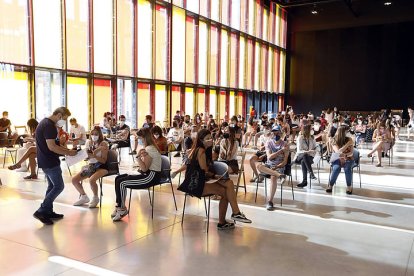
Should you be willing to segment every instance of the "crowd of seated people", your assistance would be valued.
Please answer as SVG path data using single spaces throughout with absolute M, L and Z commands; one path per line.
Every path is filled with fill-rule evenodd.
M 65 121 L 59 120 L 56 124 L 58 131 L 56 141 L 61 147 L 86 148 L 88 155 L 87 163 L 72 179 L 72 183 L 80 195 L 74 205 L 79 206 L 87 204 L 92 209 L 99 203 L 97 180 L 108 173 L 107 160 L 110 148 L 131 146 L 131 135 L 135 141 L 133 153 L 136 157 L 140 172 L 119 175 L 115 180 L 116 207 L 111 216 L 114 221 L 120 221 L 129 211 L 125 206 L 126 189 L 145 189 L 157 184 L 160 178 L 161 166 L 161 156 L 175 151 L 177 157 L 183 152 L 183 165 L 172 173 L 173 177 L 178 173 L 189 169 L 203 171 L 210 178 L 214 179 L 213 161 L 227 163 L 229 174 L 237 174 L 240 166 L 238 158 L 239 151 L 251 149 L 256 150 L 247 158 L 253 173 L 250 182 L 262 182 L 265 177 L 270 178 L 270 191 L 266 200 L 266 210 L 274 210 L 273 200 L 278 185 L 286 180 L 285 170 L 292 150 L 296 153 L 292 161 L 300 165 L 302 170 L 302 182 L 297 184 L 298 189 L 306 187 L 308 179 L 316 180 L 313 165 L 316 154 L 325 156 L 330 163 L 332 170 L 327 184 L 326 192 L 331 194 L 340 171 L 344 169 L 347 187 L 346 194 L 352 194 L 352 169 L 354 165 L 354 147 L 365 145 L 372 139 L 372 147 L 367 156 L 377 156 L 377 167 L 381 166 L 382 159 L 396 142 L 401 125 L 398 119 L 387 113 L 369 115 L 364 117 L 360 114 L 353 116 L 345 112 L 339 112 L 337 108 L 329 109 L 316 116 L 311 112 L 304 114 L 295 114 L 292 107 L 288 106 L 286 112 L 279 112 L 270 116 L 265 111 L 258 120 L 256 112 L 253 108 L 246 123 L 242 116 L 233 115 L 228 121 L 197 113 L 193 118 L 177 110 L 170 128 L 161 127 L 153 123 L 151 115 L 147 115 L 141 129 L 133 130 L 126 123 L 126 116 L 120 115 L 116 124 L 113 113 L 105 113 L 101 123 L 92 129 L 87 140 L 85 128 L 77 123 L 76 118 L 71 118 L 69 135 L 65 130 Z M 235 195 L 233 182 L 229 179 L 220 179 L 203 184 L 195 196 L 199 197 L 210 193 L 218 195 L 220 200 L 218 229 L 233 229 L 234 224 L 226 220 L 225 215 L 229 203 L 232 209 L 232 219 L 244 222 L 252 222 L 240 212 Z M 37 122 L 34 118 L 27 122 L 29 133 L 22 139 L 24 145 L 20 150 L 19 159 L 8 169 L 13 170 L 19 169 L 25 161 L 29 161 L 30 174 L 23 179 L 36 179 L 36 147 L 34 138 Z M 10 143 L 16 143 L 16 133 L 12 132 L 8 113 L 4 112 L 0 122 L 0 130 L 7 132 Z M 88 178 L 93 197 L 88 197 L 82 182 Z M 408 134 L 414 127 L 412 109 L 409 109 L 410 118 L 408 126 Z

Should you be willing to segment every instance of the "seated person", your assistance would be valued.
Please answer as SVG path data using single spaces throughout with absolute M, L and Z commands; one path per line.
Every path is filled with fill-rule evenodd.
M 9 170 L 22 169 L 22 165 L 24 165 L 23 171 L 27 171 L 26 162 L 27 158 L 29 161 L 30 175 L 23 178 L 27 180 L 32 179 L 37 179 L 36 164 L 37 151 L 35 141 L 35 132 L 38 125 L 37 120 L 33 119 L 29 119 L 27 123 L 30 132 L 30 136 L 23 138 L 24 143 L 23 147 L 18 149 L 17 154 L 18 158 L 20 155 L 20 159 L 13 165 L 8 167 Z
M 258 151 L 253 155 L 251 157 L 249 160 L 250 167 L 251 167 L 253 172 L 253 176 L 250 180 L 251 183 L 258 181 L 260 183 L 264 181 L 263 176 L 259 176 L 259 172 L 257 170 L 256 164 L 257 162 L 261 162 L 265 163 L 267 161 L 267 157 L 265 149 L 265 146 L 267 142 L 270 137 L 271 133 L 270 125 L 267 125 L 265 129 L 264 134 L 259 137 L 258 147 Z
M 270 175 L 270 181 L 271 179 L 270 187 L 271 189 L 269 198 L 267 200 L 268 202 L 266 208 L 268 211 L 273 210 L 273 199 L 276 192 L 278 178 L 281 183 L 285 182 L 286 177 L 284 174 L 284 170 L 288 160 L 289 152 L 288 143 L 282 140 L 281 137 L 282 134 L 280 126 L 275 126 L 272 130 L 272 134 L 265 146 L 267 158 L 266 164 L 259 164 L 257 167 L 258 171 L 265 174 Z
M 229 126 L 233 128 L 234 128 L 235 134 L 235 138 L 238 142 L 240 146 L 243 134 L 242 128 L 240 127 L 238 123 L 238 119 L 237 116 L 233 116 L 231 119 Z
M 56 139 L 56 143 L 63 147 L 67 148 L 67 144 L 69 140 L 69 134 L 63 129 L 63 125 L 59 124 L 61 123 L 59 121 L 56 125 L 58 130 L 58 137 Z
M 72 177 L 72 183 L 76 189 L 80 194 L 80 199 L 73 204 L 75 206 L 80 206 L 89 203 L 89 208 L 95 208 L 99 202 L 97 180 L 102 177 L 108 174 L 107 160 L 109 148 L 109 144 L 104 140 L 103 135 L 99 126 L 96 126 L 90 133 L 90 140 L 87 140 L 86 144 L 86 148 L 88 153 L 88 160 L 89 164 L 83 167 L 79 173 Z M 93 194 L 91 202 L 89 198 L 86 194 L 82 185 L 82 181 L 88 178 Z
M 120 115 L 119 118 L 118 125 L 114 128 L 115 132 L 113 136 L 111 138 L 107 138 L 107 139 L 110 143 L 110 148 L 114 147 L 116 144 L 116 147 L 120 148 L 125 147 L 130 147 L 130 128 L 129 126 L 125 124 L 126 119 L 124 115 Z
M 251 220 L 247 219 L 245 215 L 241 213 L 238 205 L 233 182 L 229 179 L 219 179 L 201 183 L 197 182 L 197 188 L 188 193 L 193 196 L 199 197 L 212 194 L 220 196 L 219 211 L 219 220 L 217 226 L 218 230 L 223 230 L 232 229 L 235 227 L 234 223 L 226 221 L 225 217 L 229 203 L 232 209 L 231 219 L 237 221 L 247 223 L 251 223 Z M 208 176 L 215 175 L 212 171 L 213 166 L 212 153 L 212 149 L 213 141 L 210 132 L 206 129 L 201 129 L 198 133 L 190 153 L 189 158 L 186 164 L 176 171 L 172 172 L 171 177 L 174 178 L 178 173 L 188 169 L 196 170 L 205 172 L 208 181 Z
M 227 127 L 222 139 L 220 143 L 220 150 L 219 154 L 218 161 L 226 163 L 228 166 L 228 173 L 231 174 L 237 174 L 239 170 L 239 167 L 237 159 L 238 142 L 235 138 L 235 129 L 232 127 Z
M 158 148 L 162 156 L 163 155 L 168 156 L 168 144 L 167 140 L 163 135 L 161 128 L 159 126 L 155 125 L 155 126 L 151 128 L 151 132 L 154 138 L 154 141 Z
M 77 122 L 76 118 L 71 118 L 70 121 L 71 126 L 70 131 L 70 140 L 68 141 L 72 141 L 73 147 L 74 148 L 75 148 L 79 145 L 84 145 L 86 141 L 86 132 L 84 127 L 77 123 Z
M 216 133 L 218 132 L 219 128 L 214 119 L 211 118 L 209 121 L 207 128 L 210 131 L 212 136 L 215 137 Z
M 139 143 L 138 142 L 138 137 L 136 133 L 137 133 L 138 129 L 136 129 L 131 131 L 131 135 L 134 136 L 134 147 L 130 155 L 134 155 L 138 153 L 136 151 Z M 152 129 L 155 125 L 152 121 L 152 116 L 150 115 L 146 115 L 145 117 L 145 121 L 142 126 L 142 128 L 147 128 Z
M 385 123 L 378 123 L 377 129 L 375 130 L 373 134 L 373 138 L 372 138 L 374 142 L 372 150 L 368 153 L 368 157 L 372 157 L 373 153 L 376 152 L 377 154 L 378 160 L 378 164 L 377 162 L 376 167 L 381 167 L 382 156 L 382 152 L 386 152 L 390 149 L 392 141 L 392 139 L 390 131 L 386 128 Z
M 103 116 L 102 120 L 99 125 L 101 127 L 102 133 L 107 134 L 111 133 L 112 123 L 111 113 L 109 112 L 105 112 Z
M 125 204 L 127 192 L 127 188 L 136 189 L 146 189 L 155 185 L 158 183 L 161 176 L 161 167 L 162 163 L 161 159 L 161 155 L 157 146 L 154 141 L 153 136 L 148 128 L 141 128 L 137 133 L 139 140 L 140 138 L 144 147 L 138 153 L 137 157 L 140 174 L 125 174 L 117 176 L 115 179 L 116 208 L 111 215 L 113 221 L 120 221 L 124 216 L 128 214 L 128 210 Z
M 192 125 L 191 120 L 189 115 L 185 115 L 184 118 L 184 120 L 181 127 L 182 127 L 184 134 L 185 138 L 186 137 L 190 136 L 191 130 Z
M 298 184 L 297 187 L 302 188 L 307 186 L 307 173 L 309 172 L 311 180 L 315 180 L 317 179 L 313 172 L 312 165 L 314 157 L 316 154 L 317 144 L 312 134 L 311 136 L 311 125 L 306 125 L 299 136 L 297 142 L 297 152 L 295 157 L 294 162 L 301 165 L 303 177 L 302 183 Z
M 253 117 L 250 117 L 248 122 L 247 124 L 247 128 L 246 132 L 244 136 L 244 143 L 243 147 L 245 147 L 249 146 L 252 139 L 256 134 L 257 128 L 257 123 L 254 119 Z
M 334 141 L 334 137 L 339 126 L 339 122 L 338 119 L 334 118 L 332 122 L 333 123 L 328 126 L 327 143 L 327 155 L 330 156 L 333 151 L 333 149 L 332 145 Z
M 328 186 L 326 190 L 327 193 L 332 193 L 332 189 L 342 168 L 344 168 L 345 175 L 347 188 L 346 193 L 348 194 L 352 194 L 352 167 L 354 162 L 353 157 L 353 147 L 354 143 L 352 138 L 346 136 L 346 127 L 342 126 L 339 126 L 336 132 L 332 142 L 333 152 L 338 154 L 339 159 L 331 160 L 332 172 L 329 181 Z
M 179 128 L 178 123 L 179 122 L 173 121 L 173 124 L 167 135 L 168 150 L 169 152 L 173 151 L 181 151 L 182 147 L 181 145 L 184 139 L 184 133 L 183 129 Z M 173 157 L 177 157 L 181 155 L 179 152 Z
M 325 133 L 322 128 L 321 122 L 318 118 L 317 120 L 315 120 L 313 127 L 313 135 L 316 142 L 324 142 L 326 138 L 325 135 Z
M 8 112 L 6 111 L 3 112 L 3 116 L 4 117 L 0 118 L 0 132 L 8 132 L 8 143 L 7 143 L 9 147 L 13 147 L 18 137 L 18 133 L 16 132 L 12 132 L 11 129 L 11 122 L 8 118 Z
M 357 124 L 354 128 L 355 138 L 356 136 L 356 145 L 360 145 L 359 144 L 364 142 L 365 140 L 366 134 L 366 130 L 367 128 L 365 124 L 363 124 L 363 118 L 361 117 L 360 116 L 357 120 Z
M 288 123 L 284 122 L 284 120 L 283 116 L 279 116 L 277 119 L 277 124 L 281 127 L 282 133 L 282 138 L 285 142 L 290 136 L 290 127 Z

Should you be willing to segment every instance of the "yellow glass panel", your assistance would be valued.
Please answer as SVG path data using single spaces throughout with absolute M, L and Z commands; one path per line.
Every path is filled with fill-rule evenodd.
M 260 65 L 261 66 L 260 73 L 260 90 L 265 91 L 266 89 L 266 84 L 267 74 L 266 70 L 267 62 L 266 63 L 267 49 L 266 47 L 263 43 L 260 48 L 261 48 Z
M 260 46 L 259 42 L 256 42 L 255 47 L 255 58 L 254 75 L 254 88 L 255 90 L 259 90 L 260 89 L 259 84 L 260 76 L 261 72 L 259 70 L 261 69 L 260 62 Z
M 230 91 L 229 102 L 229 115 L 230 117 L 236 115 L 236 116 L 240 114 L 236 114 L 236 106 L 235 95 L 234 91 Z
M 62 35 L 61 12 L 61 1 L 35 0 L 33 3 L 34 43 L 35 55 L 35 65 L 52 68 L 62 68 Z
M 253 64 L 254 46 L 253 41 L 250 39 L 248 39 L 247 50 L 247 59 L 246 68 L 247 76 L 246 74 L 247 84 L 247 89 L 253 89 L 253 85 L 254 69 Z
M 66 0 L 66 31 L 67 53 L 67 68 L 80 71 L 89 71 L 88 44 L 88 0 Z
M 190 87 L 186 87 L 185 90 L 185 114 L 190 116 L 192 119 L 194 116 L 194 89 Z
M 219 114 L 218 118 L 221 120 L 222 119 L 226 120 L 224 119 L 227 117 L 226 106 L 226 92 L 224 91 L 220 91 L 219 98 Z
M 180 102 L 181 96 L 181 90 L 179 86 L 174 86 L 172 87 L 171 100 L 171 110 L 172 116 L 173 118 L 177 111 L 181 111 L 181 100 Z
M 75 117 L 78 123 L 85 127 L 85 129 L 90 128 L 89 119 L 89 101 L 88 84 L 86 78 L 69 77 L 67 79 L 67 106 L 71 113 L 71 117 Z
M 167 14 L 167 10 L 164 6 L 156 5 L 156 36 L 155 55 L 156 53 L 155 60 L 155 75 L 156 79 L 167 80 L 168 78 L 167 74 L 168 70 L 168 63 L 167 59 L 168 47 L 168 36 L 167 19 L 168 21 Z
M 155 120 L 156 122 L 159 121 L 161 125 L 164 125 L 164 121 L 168 120 L 167 119 L 167 99 L 166 86 L 157 84 L 155 87 L 155 101 L 156 105 Z
M 28 74 L 21 72 L 15 72 L 12 66 L 5 66 L 0 68 L 0 98 L 2 99 L 0 102 L 0 112 L 7 111 L 9 112 L 9 118 L 13 126 L 18 125 L 25 125 L 29 117 L 30 119 L 29 106 L 29 91 Z M 10 95 L 11 91 L 13 96 Z M 20 107 L 22 108 L 15 108 Z
M 12 0 L 6 1 L 2 0 L 0 3 L 0 9 L 2 16 L 0 16 L 0 62 L 9 62 L 19 64 L 29 64 L 29 51 L 27 11 L 27 1 Z
M 220 74 L 220 85 L 226 87 L 228 86 L 228 46 L 229 40 L 228 35 L 228 31 L 224 29 L 222 29 L 221 34 L 221 60 L 220 69 L 221 67 Z
M 213 116 L 218 122 L 217 105 L 217 97 L 216 90 L 210 90 L 209 97 L 209 114 L 213 115 Z
M 279 83 L 279 91 L 280 93 L 284 93 L 285 91 L 285 65 L 286 59 L 285 52 L 281 52 L 280 57 L 280 66 Z
M 143 78 L 152 78 L 152 29 L 152 10 L 151 1 L 147 0 L 138 0 L 138 42 L 137 44 L 138 52 L 137 56 L 138 60 L 138 77 Z
M 94 116 L 93 120 L 94 124 L 99 124 L 102 119 L 105 112 L 107 112 L 111 111 L 111 89 L 110 80 L 101 80 L 95 79 L 94 82 L 94 95 L 93 100 Z
M 114 56 L 114 51 L 113 42 L 114 34 L 113 27 L 114 23 L 113 8 L 113 0 L 101 0 L 99 1 L 93 1 L 93 18 L 94 30 L 93 34 L 94 44 L 94 72 L 112 74 L 114 70 L 113 66 Z
M 203 89 L 198 89 L 197 94 L 197 106 L 196 113 L 201 113 L 205 114 L 209 111 L 207 109 L 206 111 L 205 96 L 205 90 Z
M 218 31 L 217 27 L 212 25 L 210 28 L 211 33 L 210 36 L 210 85 L 217 85 L 217 81 L 218 63 Z
M 145 116 L 149 114 L 150 114 L 150 84 L 144 83 L 138 83 L 138 87 L 137 98 L 138 105 L 137 112 L 138 116 L 137 121 L 138 121 L 137 126 L 142 126 L 145 120 Z
M 267 65 L 268 74 L 267 75 L 267 84 L 266 91 L 273 91 L 272 82 L 273 84 L 272 76 L 273 78 L 273 52 L 274 52 L 273 48 L 269 48 L 268 52 Z
M 178 8 L 174 6 L 173 9 L 173 20 L 172 25 L 173 23 L 172 55 L 172 81 L 184 82 L 185 78 L 185 47 L 183 47 L 183 43 L 185 40 L 185 10 Z
M 117 55 L 118 71 L 118 75 L 133 76 L 133 59 L 130 57 L 133 57 L 133 37 L 134 33 L 133 26 L 134 26 L 133 9 L 134 8 L 132 0 L 117 0 L 117 32 L 118 30 L 117 38 L 118 42 L 117 47 Z
M 239 49 L 239 60 L 238 58 L 239 66 L 239 88 L 240 88 L 244 89 L 246 86 L 246 69 L 245 65 L 246 61 L 246 40 L 244 36 L 240 36 Z
M 255 4 L 254 0 L 248 0 L 248 34 L 253 35 L 254 35 L 255 19 Z
M 242 92 L 238 92 L 236 99 L 236 110 L 237 114 L 243 115 L 243 94 Z
M 208 84 L 207 81 L 207 73 L 208 51 L 208 33 L 207 24 L 203 21 L 199 21 L 199 44 L 198 65 L 198 83 L 203 84 Z
M 236 80 L 237 58 L 238 60 L 237 51 L 237 45 L 238 43 L 237 38 L 237 34 L 233 33 L 231 35 L 230 55 L 230 82 L 229 86 L 235 88 L 233 87 L 237 87 Z
M 196 70 L 195 65 L 195 19 L 192 17 L 188 16 L 186 20 L 186 74 L 186 82 L 190 83 L 194 83 L 195 81 L 195 74 Z

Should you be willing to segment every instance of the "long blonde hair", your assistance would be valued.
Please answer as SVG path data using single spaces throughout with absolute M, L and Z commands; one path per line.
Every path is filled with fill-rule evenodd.
M 341 125 L 342 126 L 339 126 L 334 137 L 335 142 L 338 147 L 342 147 L 348 142 L 350 138 L 346 136 L 346 132 L 347 128 Z

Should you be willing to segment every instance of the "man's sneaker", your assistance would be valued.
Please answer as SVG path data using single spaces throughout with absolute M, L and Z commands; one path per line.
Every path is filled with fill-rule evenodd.
M 128 210 L 126 208 L 124 209 L 118 208 L 115 215 L 112 219 L 115 223 L 115 221 L 120 221 L 122 218 L 128 214 Z
M 313 180 L 317 180 L 317 177 L 312 173 L 311 175 L 310 173 L 310 178 Z
M 257 181 L 257 177 L 252 177 L 254 178 L 251 178 L 249 182 L 251 183 L 255 183 Z
M 60 214 L 53 212 L 49 214 L 48 213 L 48 217 L 53 220 L 54 219 L 61 219 L 65 216 L 62 214 Z
M 87 195 L 81 195 L 80 199 L 73 204 L 75 206 L 80 206 L 85 204 L 89 202 L 90 200 Z
M 33 217 L 41 221 L 43 224 L 48 225 L 52 225 L 53 223 L 53 221 L 45 214 L 38 211 L 36 211 L 33 215 Z
M 272 211 L 274 208 L 273 202 L 269 201 L 266 206 L 266 208 L 268 211 Z
M 89 208 L 96 208 L 98 204 L 100 201 L 98 196 L 94 196 L 89 204 Z
M 220 230 L 226 230 L 233 229 L 235 228 L 235 224 L 233 223 L 227 222 L 223 224 L 218 223 L 217 225 L 217 229 Z
M 111 218 L 114 218 L 116 216 L 117 210 L 118 209 L 116 206 L 115 208 L 111 214 Z
M 244 223 L 252 223 L 252 221 L 246 217 L 243 213 L 239 212 L 238 214 L 232 214 L 231 219 L 235 221 L 238 221 Z
M 136 155 L 137 153 L 134 149 L 133 151 L 128 154 L 132 155 Z
M 307 186 L 307 182 L 303 182 L 297 185 L 298 188 L 302 188 Z

